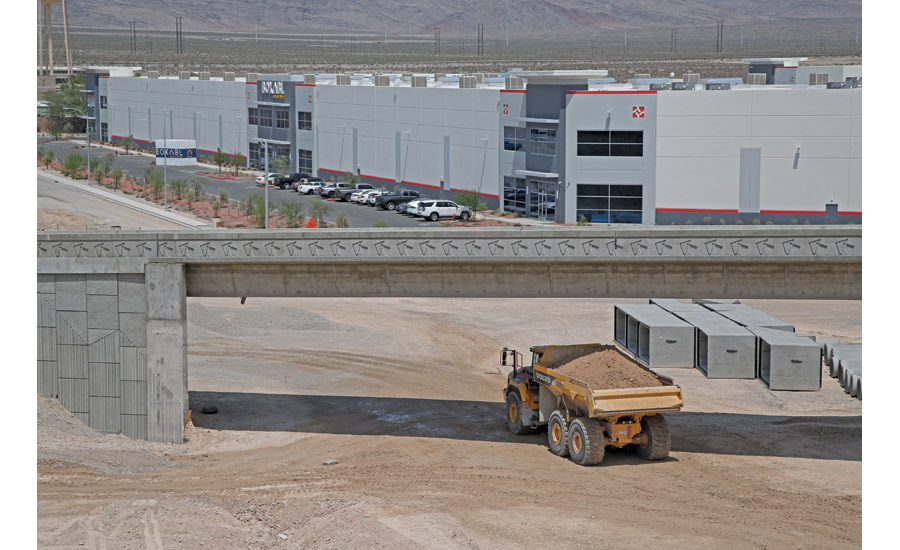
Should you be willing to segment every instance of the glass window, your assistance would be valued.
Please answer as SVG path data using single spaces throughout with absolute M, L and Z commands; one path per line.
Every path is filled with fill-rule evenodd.
M 578 143 L 609 143 L 609 131 L 577 131 L 577 139 Z
M 505 126 L 504 129 L 504 150 L 523 150 L 525 145 L 527 128 L 522 128 Z
M 311 172 L 312 168 L 312 152 L 308 150 L 298 149 L 298 170 L 307 172 Z
M 259 125 L 259 116 L 257 108 L 248 108 L 248 125 Z
M 511 212 L 525 213 L 526 201 L 526 180 L 522 178 L 504 177 L 504 210 Z
M 610 134 L 610 143 L 618 143 L 639 144 L 643 144 L 642 131 L 612 131 Z
M 272 127 L 272 108 L 259 108 L 259 126 Z
M 106 109 L 107 107 L 107 96 L 100 95 L 100 108 L 102 109 Z
M 626 156 L 639 157 L 643 156 L 643 131 L 577 131 L 577 156 Z
M 577 184 L 576 220 L 584 216 L 587 221 L 593 223 L 642 223 L 642 185 L 611 185 Z
M 611 144 L 610 149 L 610 156 L 627 156 L 638 157 L 642 156 L 643 146 L 640 144 Z
M 283 129 L 289 129 L 289 111 L 286 109 L 275 109 L 276 121 L 276 128 Z
M 555 155 L 556 130 L 536 128 L 532 128 L 530 131 L 531 143 L 531 154 Z
M 304 112 L 300 111 L 302 112 L 298 112 L 298 130 L 311 130 L 312 125 L 311 122 L 311 112 Z

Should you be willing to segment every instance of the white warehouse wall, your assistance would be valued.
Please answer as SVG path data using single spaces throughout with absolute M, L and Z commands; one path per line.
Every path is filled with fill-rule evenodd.
M 499 181 L 499 147 L 502 142 L 499 133 L 498 89 L 415 88 L 407 87 L 344 86 L 318 84 L 316 90 L 314 124 L 317 134 L 317 165 L 320 170 L 339 172 L 357 172 L 353 162 L 353 127 L 357 128 L 357 153 L 359 174 L 364 177 L 400 182 L 411 185 L 438 188 L 444 172 L 444 135 L 450 137 L 450 181 L 444 183 L 447 190 L 475 189 L 485 194 L 498 196 L 502 187 Z M 397 149 L 396 134 L 402 132 L 400 142 L 400 174 L 397 173 Z
M 195 117 L 197 132 L 197 149 L 206 152 L 214 152 L 219 149 L 228 154 L 238 152 L 243 155 L 248 155 L 246 84 L 242 81 L 226 82 L 222 81 L 134 78 L 122 78 L 110 77 L 108 87 L 109 135 L 123 138 L 129 136 L 129 105 L 131 106 L 130 125 L 134 140 L 150 141 L 170 136 L 175 139 L 195 139 Z M 151 111 L 151 124 L 148 129 L 148 107 Z M 166 134 L 163 136 L 164 116 Z M 222 120 L 220 133 L 219 115 Z M 174 125 L 170 131 L 170 120 Z
M 751 88 L 726 91 L 660 91 L 657 96 L 656 208 L 732 212 L 739 208 L 740 148 L 759 148 L 761 152 L 759 206 L 761 212 L 784 213 L 800 212 L 821 213 L 832 198 L 839 205 L 838 212 L 861 212 L 861 88 L 829 90 L 808 89 Z

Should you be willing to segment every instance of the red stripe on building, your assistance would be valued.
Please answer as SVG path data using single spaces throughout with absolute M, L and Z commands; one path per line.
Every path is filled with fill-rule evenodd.
M 348 173 L 345 171 L 332 170 L 323 168 L 318 168 L 318 171 L 330 172 L 332 173 L 343 174 Z
M 841 213 L 839 210 L 838 215 L 853 215 L 862 216 L 862 212 L 861 211 L 857 212 L 848 211 L 842 212 Z
M 500 198 L 498 197 L 500 196 L 491 194 L 485 193 L 476 193 L 480 196 L 483 196 L 493 198 Z M 470 190 L 466 190 L 450 188 L 449 190 L 453 192 L 461 192 L 472 191 Z
M 299 83 L 295 83 L 295 86 L 303 86 L 314 87 L 317 85 L 315 84 Z
M 526 93 L 526 90 L 517 90 L 501 89 L 500 92 L 503 93 Z
M 258 83 L 254 81 L 253 82 L 247 81 L 246 84 L 251 85 L 255 85 Z
M 567 95 L 582 94 L 650 94 L 655 94 L 658 92 L 655 90 L 589 90 L 585 91 L 571 90 L 566 92 Z
M 433 189 L 440 189 L 440 186 L 436 186 L 432 185 L 407 181 L 403 180 L 399 183 L 404 184 L 416 186 L 420 186 Z
M 656 211 L 659 212 L 698 212 L 721 213 L 739 213 L 738 209 L 703 209 L 681 208 L 657 208 Z
M 391 182 L 395 182 L 395 180 L 390 178 L 386 178 L 374 176 L 370 175 L 360 174 L 360 177 L 377 180 L 382 181 Z
M 786 211 L 776 210 L 760 210 L 760 214 L 785 214 L 808 215 L 823 215 L 827 213 L 824 211 L 796 211 L 790 210 Z
M 99 78 L 103 79 L 107 79 L 111 77 L 107 76 L 99 76 Z

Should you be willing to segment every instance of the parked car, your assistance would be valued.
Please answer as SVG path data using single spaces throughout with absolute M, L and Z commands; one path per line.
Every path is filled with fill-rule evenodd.
M 373 185 L 366 183 L 357 183 L 348 188 L 338 187 L 334 193 L 334 198 L 339 199 L 345 202 L 349 201 L 352 194 L 357 191 L 364 190 L 374 189 Z
M 316 177 L 309 178 L 305 178 L 300 180 L 296 189 L 297 193 L 307 194 L 307 195 L 316 193 L 317 195 L 319 189 L 325 186 L 326 182 L 322 178 Z
M 417 208 L 419 204 L 423 201 L 430 200 L 434 200 L 430 197 L 425 197 L 423 196 L 409 202 L 398 206 L 397 211 L 406 214 L 410 215 L 414 217 L 417 215 Z
M 376 203 L 377 197 L 388 192 L 384 190 L 375 190 L 367 195 L 365 204 L 374 207 Z
M 350 198 L 350 202 L 354 202 L 358 204 L 364 204 L 368 199 L 369 195 L 370 195 L 378 190 L 372 189 L 368 189 L 366 190 L 361 190 L 353 193 Z
M 384 194 L 376 197 L 375 206 L 390 210 L 396 210 L 397 205 L 409 202 L 419 197 L 420 195 L 417 191 L 407 190 L 402 190 Z
M 263 186 L 266 179 L 268 179 L 268 185 L 273 185 L 276 179 L 276 178 L 283 177 L 279 174 L 275 173 L 269 173 L 268 178 L 264 175 L 261 175 L 256 178 L 256 182 L 257 186 Z
M 351 190 L 354 184 L 343 182 L 338 182 L 334 183 L 329 183 L 320 189 L 319 188 L 318 194 L 323 197 L 332 198 L 337 198 L 338 189 Z
M 432 221 L 437 221 L 441 218 L 455 217 L 464 221 L 468 220 L 471 216 L 471 211 L 466 207 L 461 206 L 452 201 L 446 200 L 432 200 L 428 201 L 421 201 L 418 205 L 417 214 Z
M 302 172 L 298 172 L 285 176 L 281 176 L 275 179 L 274 184 L 282 189 L 288 189 L 293 183 L 298 181 L 301 179 L 310 177 L 310 175 Z

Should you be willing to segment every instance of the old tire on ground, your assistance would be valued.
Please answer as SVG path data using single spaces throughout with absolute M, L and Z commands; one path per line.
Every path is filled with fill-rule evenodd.
M 660 460 L 669 457 L 671 442 L 670 433 L 667 421 L 661 414 L 656 415 L 644 416 L 641 421 L 641 426 L 642 430 L 647 436 L 647 443 L 644 445 L 639 444 L 635 445 L 638 457 L 647 460 Z
M 588 418 L 576 418 L 570 426 L 568 439 L 569 455 L 572 461 L 580 465 L 592 465 L 601 463 L 605 455 L 605 439 L 603 427 L 595 420 Z
M 548 442 L 550 450 L 556 455 L 565 457 L 569 455 L 568 438 L 569 427 L 564 413 L 558 410 L 556 410 L 551 413 L 548 423 Z
M 429 217 L 430 220 L 434 222 L 438 221 L 439 217 L 439 214 L 436 212 L 432 212 Z
M 531 432 L 530 427 L 523 424 L 522 419 L 522 414 L 523 405 L 518 392 L 515 388 L 509 388 L 506 401 L 507 405 L 506 412 L 506 421 L 509 431 L 517 435 L 523 435 Z
M 462 221 L 467 221 L 470 217 L 470 213 L 465 211 L 461 213 L 459 217 Z

